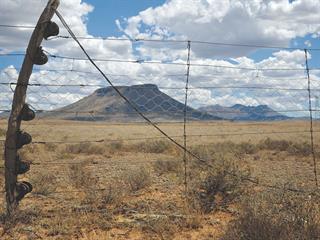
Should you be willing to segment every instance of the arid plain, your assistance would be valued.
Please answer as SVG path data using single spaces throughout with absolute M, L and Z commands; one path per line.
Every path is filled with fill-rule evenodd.
M 151 126 L 144 123 L 128 123 L 86 122 L 47 120 L 38 119 L 24 124 L 21 128 L 32 135 L 33 143 L 24 147 L 20 153 L 22 159 L 31 163 L 31 170 L 19 178 L 32 183 L 34 190 L 21 201 L 18 214 L 10 221 L 5 218 L 5 202 L 4 193 L 1 194 L 1 239 L 270 239 L 274 236 L 279 236 L 283 239 L 319 239 L 320 233 L 319 193 L 315 191 L 314 168 L 310 143 L 310 123 L 306 121 L 254 122 L 234 122 L 224 121 L 202 122 L 188 122 L 187 127 L 187 146 L 199 159 L 188 155 L 186 163 L 186 183 L 183 156 L 183 151 L 165 138 Z M 183 145 L 183 123 L 158 123 L 158 126 Z M 318 165 L 317 171 L 320 172 L 318 147 L 320 123 L 314 122 L 315 157 Z M 0 120 L 0 139 L 5 139 L 6 121 Z M 1 161 L 1 173 L 0 184 L 4 186 L 3 161 Z M 1 142 L 1 153 L 5 143 Z M 261 238 L 254 238 L 259 232 Z

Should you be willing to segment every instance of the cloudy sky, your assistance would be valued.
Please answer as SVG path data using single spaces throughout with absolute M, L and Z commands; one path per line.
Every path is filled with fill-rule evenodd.
M 266 104 L 279 111 L 289 111 L 291 115 L 308 114 L 299 111 L 308 109 L 308 98 L 304 48 L 308 48 L 313 108 L 319 107 L 317 101 L 320 91 L 320 0 L 139 0 L 110 0 L 106 1 L 90 0 L 60 0 L 61 4 L 58 9 L 77 36 L 88 38 L 79 40 L 94 59 L 117 60 L 122 61 L 96 61 L 115 85 L 129 85 L 147 83 L 157 84 L 162 91 L 179 100 L 183 101 L 187 68 L 186 64 L 188 52 L 186 39 L 191 41 L 190 66 L 190 89 L 189 93 L 190 105 L 196 107 L 212 104 L 231 106 L 238 103 L 248 105 Z M 50 57 L 48 63 L 41 67 L 37 65 L 29 83 L 54 84 L 90 84 L 95 86 L 87 87 L 29 87 L 28 99 L 37 109 L 53 109 L 73 102 L 89 94 L 99 87 L 108 85 L 87 61 L 54 58 Z M 3 54 L 24 53 L 32 31 L 30 28 L 10 28 L 2 25 L 35 26 L 38 18 L 46 4 L 47 0 L 0 0 L 0 7 L 0 65 L 0 83 L 16 82 L 23 56 L 3 56 Z M 43 42 L 43 48 L 51 54 L 76 58 L 84 58 L 83 54 L 72 39 L 57 38 Z M 0 109 L 10 109 L 10 99 L 13 93 L 8 85 L 1 83 Z M 57 17 L 53 19 L 60 27 L 60 36 L 69 36 Z M 176 41 L 129 41 L 123 39 L 170 40 Z M 139 63 L 122 62 L 139 60 Z

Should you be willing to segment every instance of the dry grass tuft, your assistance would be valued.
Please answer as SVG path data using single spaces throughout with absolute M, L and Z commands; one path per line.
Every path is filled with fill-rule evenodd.
M 284 140 L 275 140 L 268 138 L 264 140 L 257 144 L 259 148 L 259 149 L 263 150 L 280 151 L 285 151 L 289 153 L 290 155 L 303 156 L 309 156 L 311 153 L 311 146 L 309 142 L 295 142 Z
M 215 210 L 219 207 L 223 207 L 230 203 L 242 194 L 245 190 L 245 185 L 243 179 L 249 178 L 250 172 L 246 169 L 242 169 L 239 165 L 235 165 L 235 162 L 231 159 L 224 157 L 220 154 L 220 158 L 217 158 L 211 163 L 212 167 L 202 168 L 193 163 L 193 176 L 190 178 L 193 180 L 189 188 L 189 198 L 190 204 L 194 209 L 203 213 L 208 213 Z
M 127 171 L 124 177 L 124 181 L 126 185 L 130 187 L 130 190 L 134 192 L 142 189 L 147 187 L 151 185 L 152 181 L 150 173 L 145 167 L 143 167 L 141 168 L 128 171 Z
M 287 150 L 290 146 L 292 143 L 292 142 L 285 140 L 276 140 L 268 138 L 267 138 L 264 140 L 259 142 L 258 145 L 259 149 L 264 150 L 282 151 L 287 151 Z
M 162 175 L 168 173 L 177 173 L 181 172 L 182 169 L 181 164 L 182 163 L 177 160 L 158 160 L 154 162 L 153 167 L 154 171 L 159 175 Z
M 65 149 L 65 152 L 71 154 L 89 154 L 87 155 L 94 154 L 103 154 L 106 150 L 106 149 L 102 144 L 96 143 L 95 144 L 93 143 L 85 142 L 87 143 L 82 143 L 67 145 Z
M 123 142 L 121 141 L 116 141 L 108 143 L 108 145 L 106 145 L 108 150 L 110 151 L 108 152 L 114 153 L 119 151 L 122 150 L 123 146 Z
M 35 175 L 33 174 L 31 178 L 31 182 L 34 187 L 32 193 L 46 196 L 51 194 L 52 193 L 56 190 L 56 182 L 57 184 L 56 178 L 54 175 L 47 172 L 43 173 L 40 173 Z
M 69 167 L 68 176 L 71 183 L 74 187 L 79 188 L 83 188 L 88 189 L 92 187 L 95 183 L 96 181 L 91 172 L 87 168 L 87 162 L 83 162 L 79 163 L 75 163 L 70 165 Z
M 235 239 L 244 240 L 250 239 L 255 240 L 271 240 L 276 239 L 289 240 L 293 239 L 302 240 L 315 240 L 320 239 L 320 195 L 306 196 L 292 194 L 292 193 L 278 191 L 276 192 L 267 192 L 252 196 L 244 200 L 242 206 L 242 211 L 238 219 L 233 221 L 222 240 L 231 240 Z
M 116 204 L 120 203 L 127 193 L 127 189 L 121 184 L 117 182 L 115 182 L 113 183 L 108 185 L 104 191 L 102 192 L 101 192 L 99 201 L 103 204 L 109 205 L 110 204 Z
M 169 153 L 175 150 L 175 146 L 167 140 L 158 140 L 154 141 L 148 140 L 150 141 L 147 141 L 135 144 L 131 146 L 130 150 L 133 151 L 137 151 L 147 153 Z
M 6 233 L 10 235 L 14 235 L 15 228 L 16 226 L 20 227 L 25 225 L 29 226 L 32 225 L 41 217 L 42 213 L 40 209 L 38 208 L 31 208 L 27 209 L 18 211 L 13 215 L 10 217 L 4 213 L 1 214 L 0 218 L 0 222 L 3 228 L 4 233 Z

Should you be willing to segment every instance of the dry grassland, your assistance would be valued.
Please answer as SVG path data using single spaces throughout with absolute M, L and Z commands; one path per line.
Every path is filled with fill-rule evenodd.
M 214 167 L 211 169 L 205 164 L 189 156 L 187 171 L 188 175 L 187 194 L 184 189 L 184 170 L 182 158 L 183 152 L 161 136 L 158 132 L 148 125 L 136 123 L 126 124 L 39 120 L 25 123 L 21 128 L 32 135 L 34 142 L 55 142 L 53 143 L 34 143 L 24 147 L 20 154 L 23 160 L 31 162 L 31 170 L 19 178 L 33 183 L 34 191 L 21 201 L 18 214 L 11 220 L 6 219 L 4 205 L 4 193 L 1 198 L 0 234 L 2 239 L 194 239 L 320 239 L 320 198 L 318 193 L 310 194 L 302 194 L 281 190 L 281 188 L 297 188 L 312 192 L 315 187 L 310 145 L 309 123 L 304 121 L 263 122 L 191 122 L 187 128 L 189 149 Z M 182 144 L 183 124 L 171 123 L 163 123 L 158 126 Z M 257 180 L 264 185 L 276 185 L 280 189 L 269 189 L 245 180 L 249 178 Z M 0 140 L 5 138 L 6 121 L 0 121 Z M 320 124 L 315 122 L 315 142 L 318 149 Z M 0 184 L 4 185 L 3 172 L 4 168 L 0 168 L 1 172 Z M 105 140 L 104 142 L 90 143 L 97 140 Z M 319 155 L 316 151 L 319 172 Z M 3 143 L 0 143 L 0 149 L 3 153 Z

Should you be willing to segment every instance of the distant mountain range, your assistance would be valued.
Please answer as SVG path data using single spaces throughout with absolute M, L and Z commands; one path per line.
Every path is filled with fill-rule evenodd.
M 59 109 L 47 112 L 37 113 L 41 118 L 47 118 L 71 120 L 98 121 L 120 121 L 125 122 L 138 121 L 142 120 L 141 116 L 111 87 L 107 87 L 98 89 L 88 96 L 76 102 Z M 117 88 L 140 112 L 153 121 L 182 121 L 184 116 L 184 104 L 176 100 L 159 90 L 157 86 L 152 84 L 141 84 L 143 85 L 123 86 L 117 86 Z M 209 121 L 214 120 L 254 121 L 263 121 L 286 120 L 291 118 L 281 114 L 273 110 L 266 105 L 252 106 L 248 106 L 237 104 L 231 107 L 226 107 L 219 105 L 215 105 L 207 106 L 196 109 L 187 106 L 187 120 Z M 1 113 L 0 117 L 7 117 L 8 114 Z
M 251 106 L 247 106 L 239 104 L 237 104 L 230 107 L 224 107 L 220 105 L 212 105 L 204 107 L 198 108 L 199 111 L 206 112 L 213 115 L 220 117 L 224 119 L 243 121 L 268 121 L 283 120 L 287 120 L 291 118 L 275 111 L 266 105 Z

